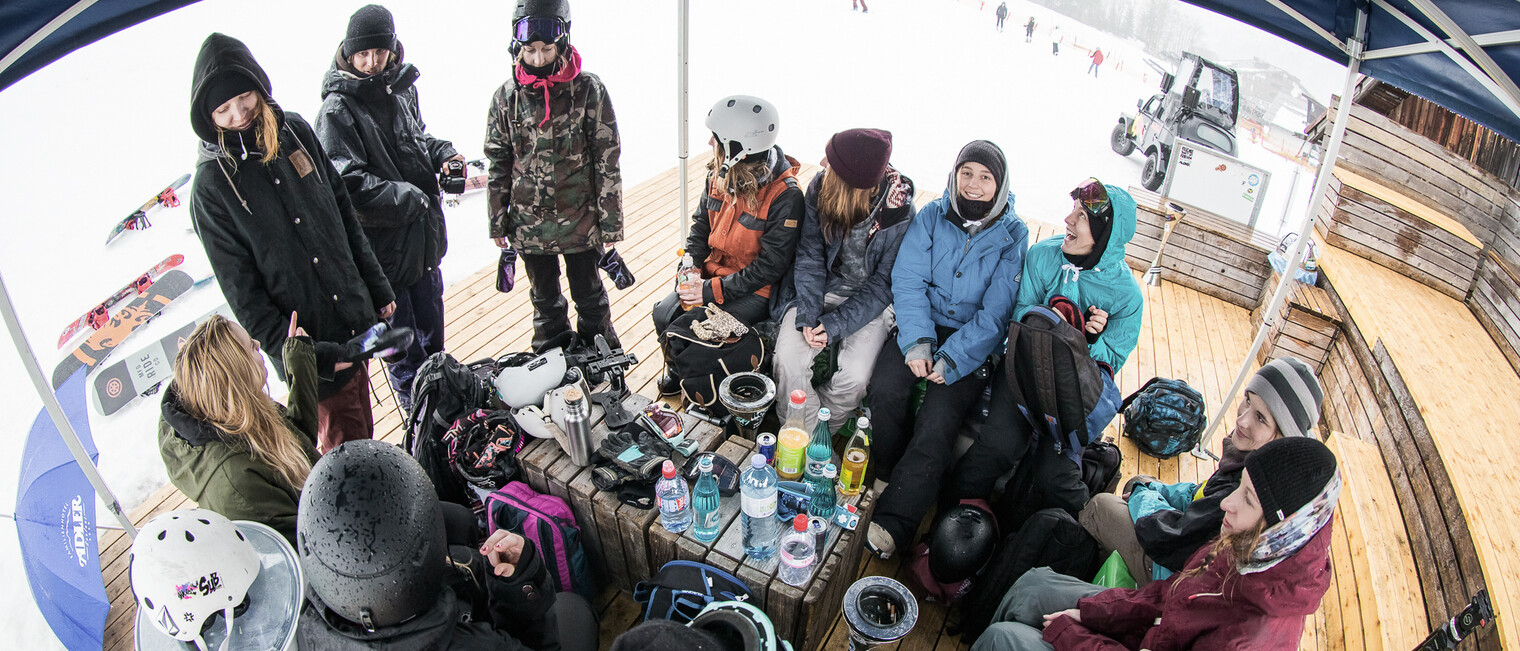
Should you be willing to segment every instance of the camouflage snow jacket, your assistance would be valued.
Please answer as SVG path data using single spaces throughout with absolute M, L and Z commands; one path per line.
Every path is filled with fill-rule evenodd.
M 519 252 L 529 254 L 559 254 L 583 252 L 623 239 L 621 174 L 619 169 L 620 139 L 612 106 L 604 85 L 595 75 L 579 71 L 579 56 L 572 48 L 569 60 L 554 77 L 574 75 L 568 80 L 548 85 L 547 99 L 541 82 L 531 85 L 518 76 L 500 86 L 492 98 L 484 153 L 490 161 L 488 191 L 491 238 L 506 237 Z

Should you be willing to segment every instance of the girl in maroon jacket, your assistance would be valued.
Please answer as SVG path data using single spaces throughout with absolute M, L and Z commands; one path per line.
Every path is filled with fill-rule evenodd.
M 1040 567 L 1022 576 L 1004 597 L 990 627 L 974 644 L 971 651 L 1076 650 L 1272 650 L 1298 647 L 1306 616 L 1314 614 L 1330 584 L 1330 524 L 1341 486 L 1335 458 L 1325 445 L 1311 438 L 1295 437 L 1274 440 L 1249 455 L 1240 486 L 1221 504 L 1226 514 L 1219 539 L 1195 552 L 1182 572 L 1141 589 L 1105 589 Z

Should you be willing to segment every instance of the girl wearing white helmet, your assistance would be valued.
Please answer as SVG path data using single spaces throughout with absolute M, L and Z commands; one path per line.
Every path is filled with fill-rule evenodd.
M 201 506 L 233 519 L 254 521 L 270 526 L 295 543 L 297 507 L 304 482 L 318 455 L 315 445 L 318 366 L 316 347 L 292 314 L 282 353 L 290 388 L 287 406 L 276 403 L 266 392 L 267 372 L 258 343 L 239 324 L 214 314 L 188 337 L 175 362 L 175 377 L 164 392 L 158 436 L 160 453 L 173 485 Z M 329 363 L 341 371 L 349 362 Z
M 622 186 L 620 168 L 620 136 L 607 89 L 598 77 L 582 69 L 580 52 L 570 44 L 570 12 L 568 0 L 517 0 L 512 25 L 513 76 L 496 90 L 490 108 L 484 154 L 491 162 L 488 176 L 489 234 L 500 248 L 517 253 L 523 259 L 535 312 L 532 348 L 538 352 L 571 329 L 565 298 L 560 289 L 560 260 L 563 256 L 570 293 L 576 304 L 576 330 L 584 342 L 602 334 L 614 348 L 621 347 L 613 328 L 608 294 L 597 272 L 599 265 L 614 275 L 623 267 L 622 259 L 609 247 L 623 238 Z
M 700 273 L 701 282 L 677 289 L 655 305 L 653 316 L 656 331 L 663 333 L 680 310 L 708 304 L 718 306 L 748 326 L 767 319 L 771 292 L 793 264 L 804 207 L 804 195 L 795 178 L 801 165 L 775 145 L 779 130 L 779 113 L 771 103 L 754 96 L 736 95 L 720 99 L 710 110 L 704 123 L 711 132 L 714 155 L 707 177 L 707 190 L 693 215 L 685 249 Z M 658 382 L 662 396 L 680 393 L 677 379 L 668 366 Z

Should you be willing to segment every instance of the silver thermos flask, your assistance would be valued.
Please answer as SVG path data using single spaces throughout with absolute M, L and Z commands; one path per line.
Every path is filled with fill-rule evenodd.
M 579 466 L 588 466 L 592 443 L 590 417 L 584 394 L 579 387 L 573 386 L 566 389 L 563 395 L 566 403 L 565 422 L 565 451 L 572 462 Z

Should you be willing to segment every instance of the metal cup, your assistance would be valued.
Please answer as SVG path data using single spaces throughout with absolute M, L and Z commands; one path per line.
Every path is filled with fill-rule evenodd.
M 879 576 L 868 576 L 857 581 L 849 587 L 843 600 L 842 607 L 845 620 L 850 629 L 850 651 L 860 651 L 899 640 L 906 636 L 916 623 L 918 612 L 917 601 L 904 585 L 890 578 Z
M 718 390 L 719 399 L 732 415 L 740 435 L 749 440 L 755 440 L 759 426 L 766 412 L 775 399 L 777 391 L 775 383 L 768 377 L 762 374 L 753 372 L 741 372 L 726 377 L 720 384 Z

